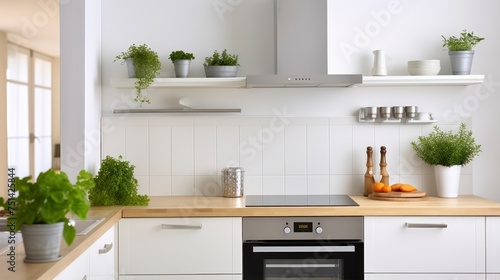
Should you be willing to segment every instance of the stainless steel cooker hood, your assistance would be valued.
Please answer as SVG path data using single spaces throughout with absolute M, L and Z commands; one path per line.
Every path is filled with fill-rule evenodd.
M 362 83 L 362 74 L 337 74 L 325 75 L 317 74 L 315 75 L 249 75 L 246 82 L 248 88 L 272 88 L 295 87 L 347 87 Z
M 247 87 L 253 88 L 304 87 L 347 87 L 362 83 L 362 74 L 328 74 L 327 57 L 327 0 L 275 0 L 275 74 L 263 75 L 247 75 Z

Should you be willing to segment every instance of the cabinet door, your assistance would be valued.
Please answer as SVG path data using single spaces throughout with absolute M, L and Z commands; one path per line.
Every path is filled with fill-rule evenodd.
M 83 280 L 88 278 L 89 274 L 89 258 L 88 251 L 86 251 L 83 253 L 69 265 L 57 276 L 53 280 Z
M 486 280 L 500 280 L 500 274 L 487 274 Z
M 144 274 L 221 274 L 242 273 L 234 270 L 241 269 L 241 218 L 129 218 L 120 220 L 119 227 L 119 275 Z M 233 242 L 239 239 L 239 243 Z
M 488 278 L 484 278 L 487 277 L 483 274 L 365 274 L 365 280 L 403 280 L 401 279 L 408 280 L 486 280 L 491 280 Z
M 365 272 L 386 273 L 391 272 L 398 273 L 485 273 L 485 217 L 365 217 Z
M 487 273 L 500 273 L 500 217 L 486 217 L 486 251 L 487 255 L 486 260 L 487 261 L 486 268 Z
M 116 271 L 115 264 L 116 247 L 115 236 L 115 227 L 112 227 L 103 235 L 88 249 L 89 255 L 90 269 L 90 273 L 91 279 L 109 279 L 111 280 L 115 278 Z

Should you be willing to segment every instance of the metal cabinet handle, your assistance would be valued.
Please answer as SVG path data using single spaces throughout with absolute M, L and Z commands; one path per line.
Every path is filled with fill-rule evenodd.
M 103 249 L 99 249 L 99 254 L 105 254 L 109 252 L 112 248 L 113 247 L 113 243 L 109 243 L 111 244 L 105 244 Z
M 162 224 L 162 229 L 202 229 L 202 224 L 194 225 L 185 225 L 167 224 Z
M 443 223 L 405 223 L 405 227 L 408 228 L 447 228 L 448 225 Z
M 81 279 L 83 280 L 87 280 L 87 275 L 83 275 L 85 276 Z

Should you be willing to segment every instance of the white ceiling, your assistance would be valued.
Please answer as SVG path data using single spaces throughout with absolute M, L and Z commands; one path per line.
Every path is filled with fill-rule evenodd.
M 59 57 L 60 50 L 59 45 L 60 41 L 59 36 L 59 0 L 0 0 L 0 30 L 6 33 L 9 41 L 14 43 L 53 57 Z

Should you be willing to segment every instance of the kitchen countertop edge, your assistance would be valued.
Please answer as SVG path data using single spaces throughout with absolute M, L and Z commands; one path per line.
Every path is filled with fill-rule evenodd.
M 122 217 L 127 218 L 189 217 L 235 217 L 268 216 L 500 216 L 500 204 L 477 196 L 465 195 L 457 198 L 442 198 L 430 196 L 426 201 L 383 201 L 373 200 L 363 196 L 351 196 L 360 206 L 336 206 L 278 207 L 245 207 L 244 197 L 236 198 L 185 196 L 152 197 L 149 206 L 124 206 Z

